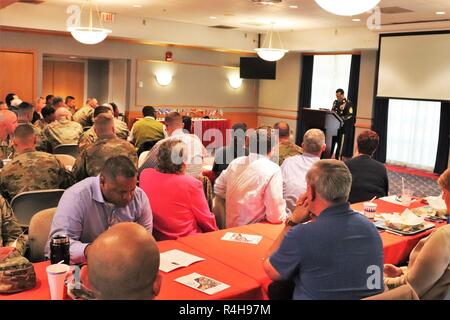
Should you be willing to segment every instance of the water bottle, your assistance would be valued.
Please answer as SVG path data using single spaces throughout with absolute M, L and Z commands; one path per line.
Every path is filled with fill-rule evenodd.
M 56 235 L 52 237 L 50 244 L 50 256 L 51 264 L 55 264 L 58 263 L 63 260 L 64 265 L 65 264 L 70 265 L 70 244 L 69 237 L 65 235 Z

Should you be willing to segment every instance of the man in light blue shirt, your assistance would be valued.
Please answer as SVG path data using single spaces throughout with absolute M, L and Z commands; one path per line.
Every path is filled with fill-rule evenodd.
M 294 212 L 298 198 L 306 191 L 306 175 L 309 169 L 318 161 L 319 161 L 322 154 L 326 148 L 324 133 L 318 129 L 309 129 L 304 135 L 302 146 L 303 150 L 303 154 L 289 157 L 285 160 L 281 166 L 281 168 L 283 179 L 283 198 L 285 199 L 288 213 L 290 214 Z
M 85 263 L 89 245 L 103 232 L 111 226 L 120 222 L 135 222 L 146 228 L 152 234 L 152 213 L 148 199 L 145 193 L 137 185 L 137 170 L 132 161 L 124 156 L 117 156 L 107 160 L 99 176 L 85 179 L 65 191 L 59 203 L 53 220 L 50 234 L 46 249 L 46 256 L 49 257 L 50 253 L 49 243 L 51 238 L 56 235 L 67 235 L 70 239 L 70 256 L 71 264 L 80 264 Z

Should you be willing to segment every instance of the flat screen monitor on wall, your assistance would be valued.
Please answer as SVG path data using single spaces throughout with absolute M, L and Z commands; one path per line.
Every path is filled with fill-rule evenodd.
M 381 35 L 380 42 L 379 55 L 378 85 L 377 96 L 391 98 L 401 98 L 423 100 L 450 100 L 450 29 L 449 31 L 409 34 L 397 34 Z
M 276 62 L 271 62 L 263 60 L 257 57 L 240 57 L 240 77 L 244 79 L 261 79 L 276 80 Z

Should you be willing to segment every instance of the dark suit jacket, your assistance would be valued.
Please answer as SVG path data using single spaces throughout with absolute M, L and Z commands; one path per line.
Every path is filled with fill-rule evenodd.
M 387 171 L 383 164 L 366 155 L 360 155 L 345 162 L 349 169 L 352 175 L 352 185 L 349 200 L 350 203 L 355 203 L 370 200 L 375 196 L 380 197 L 388 196 L 389 186 Z

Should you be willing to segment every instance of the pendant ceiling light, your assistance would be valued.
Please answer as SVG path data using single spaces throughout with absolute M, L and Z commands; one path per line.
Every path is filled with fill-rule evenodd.
M 256 48 L 255 50 L 260 58 L 267 61 L 277 61 L 283 58 L 288 51 L 283 48 L 280 36 L 278 32 L 276 32 L 280 47 L 276 48 L 273 47 L 274 29 L 274 24 L 272 23 L 271 27 L 265 37 L 263 45 L 261 48 Z
M 359 15 L 372 9 L 379 4 L 378 3 L 382 0 L 315 0 L 317 4 L 325 10 L 336 15 L 347 16 Z
M 97 17 L 100 23 L 100 28 L 93 27 L 93 10 L 91 0 L 88 1 L 89 7 L 89 26 L 85 27 L 80 26 L 72 27 L 67 28 L 67 31 L 71 32 L 71 35 L 78 41 L 84 44 L 92 45 L 97 44 L 105 40 L 108 34 L 112 32 L 110 29 L 103 28 L 102 22 L 100 18 L 100 13 L 96 4 Z M 84 7 L 84 3 L 79 14 L 81 15 Z

